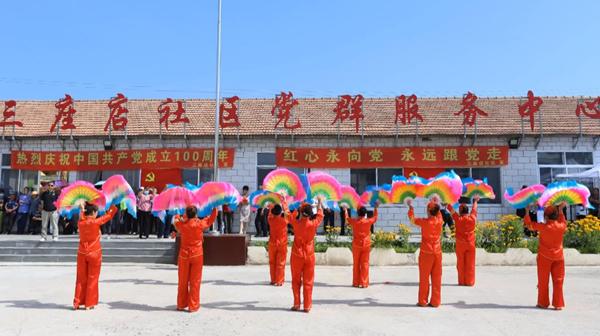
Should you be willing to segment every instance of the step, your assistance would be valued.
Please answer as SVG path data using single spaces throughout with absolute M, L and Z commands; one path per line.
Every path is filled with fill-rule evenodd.
M 76 262 L 76 255 L 22 255 L 0 254 L 0 262 Z M 172 264 L 174 263 L 174 256 L 158 256 L 136 255 L 128 255 L 122 256 L 108 255 L 103 257 L 103 262 L 114 263 L 149 263 Z
M 76 247 L 39 247 L 35 248 L 23 247 L 6 247 L 0 248 L 0 252 L 3 254 L 24 255 L 77 255 L 78 248 Z M 161 256 L 172 256 L 176 253 L 174 247 L 162 248 L 151 248 L 141 247 L 129 248 L 125 247 L 111 248 L 102 247 L 103 255 L 138 255 Z
M 4 240 L 0 242 L 0 251 L 6 247 L 20 247 L 29 248 L 50 247 L 54 247 L 58 248 L 63 247 L 73 247 L 77 248 L 79 244 L 79 240 L 65 240 L 41 242 L 36 240 Z M 103 248 L 119 248 L 123 247 L 132 248 L 137 248 L 141 247 L 146 248 L 169 248 L 175 245 L 175 240 L 156 241 L 138 240 L 103 240 L 100 241 Z

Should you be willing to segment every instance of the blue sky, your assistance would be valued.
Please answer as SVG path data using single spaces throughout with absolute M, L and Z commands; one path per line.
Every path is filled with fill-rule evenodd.
M 458 96 L 470 89 L 480 96 L 522 96 L 531 88 L 537 95 L 600 95 L 599 1 L 399 1 L 348 1 L 329 0 L 275 1 L 223 0 L 223 39 L 222 84 L 223 94 L 247 97 L 271 97 L 282 90 L 292 90 L 297 97 L 331 97 L 346 93 L 361 93 L 368 97 L 391 96 L 414 93 L 420 96 Z M 0 0 L 2 17 L 0 67 L 0 99 L 56 100 L 68 92 L 76 99 L 105 99 L 121 91 L 131 98 L 174 98 L 214 97 L 216 48 L 216 0 L 128 1 L 105 0 L 85 1 L 18 1 Z

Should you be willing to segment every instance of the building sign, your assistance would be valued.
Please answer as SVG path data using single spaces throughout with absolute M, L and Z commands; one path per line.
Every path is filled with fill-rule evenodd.
M 21 151 L 15 150 L 11 152 L 11 168 L 15 169 L 30 170 L 61 171 L 108 170 L 130 170 L 148 168 L 156 169 L 179 168 L 213 168 L 213 149 L 193 148 L 184 149 L 176 148 L 158 148 L 156 149 L 133 150 L 68 151 L 59 152 L 37 151 Z M 219 150 L 218 156 L 220 168 L 233 168 L 235 150 L 231 148 L 224 148 Z
M 508 146 L 479 146 L 477 147 L 368 147 L 346 148 L 276 148 L 276 165 L 282 167 L 315 168 L 376 168 L 409 167 L 431 168 L 438 167 L 473 167 L 502 166 L 508 164 Z

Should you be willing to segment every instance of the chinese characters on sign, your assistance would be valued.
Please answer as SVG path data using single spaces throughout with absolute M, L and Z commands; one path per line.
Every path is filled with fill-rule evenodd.
M 108 106 L 110 110 L 109 118 L 105 126 L 104 131 L 106 132 L 110 130 L 117 131 L 125 130 L 127 123 L 128 123 L 127 114 L 129 111 L 125 105 L 129 100 L 121 93 L 117 93 L 116 97 L 114 97 L 109 101 Z
M 314 168 L 369 168 L 412 167 L 426 168 L 431 167 L 446 167 L 450 168 L 467 167 L 503 166 L 508 164 L 508 146 L 479 146 L 477 147 L 374 147 L 368 148 L 364 147 L 354 148 L 276 148 L 276 164 L 281 167 Z
M 579 118 L 582 114 L 592 119 L 600 119 L 600 97 L 597 97 L 595 100 L 591 101 L 583 101 L 579 103 L 578 104 L 576 110 L 576 114 Z M 588 111 L 589 108 L 589 113 Z
M 535 97 L 533 92 L 530 89 L 527 94 L 527 100 L 522 104 L 518 106 L 518 110 L 521 118 L 529 117 L 530 127 L 533 132 L 535 126 L 535 122 L 534 118 L 536 112 L 538 112 L 543 102 L 542 98 L 538 97 Z
M 76 129 L 73 116 L 77 112 L 73 106 L 73 100 L 71 96 L 65 93 L 65 98 L 59 100 L 55 105 L 57 112 L 55 116 L 55 120 L 50 129 L 50 133 L 60 130 L 71 130 Z
M 276 130 L 283 121 L 283 127 L 286 129 L 296 129 L 302 127 L 299 119 L 298 118 L 294 124 L 288 124 L 292 115 L 293 108 L 299 104 L 298 100 L 293 97 L 293 93 L 291 92 L 286 93 L 282 91 L 279 95 L 276 96 L 272 109 L 271 114 L 277 118 L 277 121 L 274 127 Z
M 154 169 L 158 167 L 163 169 L 170 168 L 213 168 L 213 149 L 195 148 L 182 149 L 174 148 L 159 148 L 155 149 L 133 150 L 91 151 L 54 152 L 32 151 L 11 151 L 11 169 L 65 171 L 102 170 Z M 231 148 L 223 148 L 218 151 L 219 168 L 233 168 L 235 150 Z
M 417 103 L 417 96 L 413 94 L 407 98 L 405 95 L 397 96 L 395 99 L 396 115 L 395 124 L 397 125 L 399 120 L 403 125 L 410 124 L 414 118 L 415 119 L 423 123 L 423 117 L 419 113 L 419 106 Z
M 189 119 L 185 115 L 185 110 L 184 105 L 183 107 L 184 102 L 180 100 L 175 101 L 171 98 L 167 98 L 166 100 L 162 101 L 158 108 L 158 110 L 160 117 L 159 122 L 162 128 L 163 125 L 168 132 L 169 128 L 169 124 L 175 124 L 180 123 L 189 124 Z M 176 105 L 175 111 L 172 111 L 171 106 L 174 102 Z
M 354 96 L 348 95 L 344 95 L 340 96 L 337 102 L 336 106 L 333 111 L 337 114 L 334 120 L 331 125 L 333 125 L 337 122 L 341 123 L 346 120 L 350 120 L 355 122 L 356 133 L 358 134 L 361 123 L 364 118 L 363 109 L 363 96 L 359 94 Z
M 485 116 L 489 115 L 484 111 L 475 105 L 475 101 L 478 99 L 476 95 L 470 92 L 468 92 L 463 98 L 461 104 L 463 106 L 460 111 L 456 112 L 457 113 L 453 114 L 457 116 L 463 114 L 464 116 L 463 123 L 461 124 L 471 127 L 475 125 L 478 115 Z
M 219 124 L 221 128 L 237 127 L 241 126 L 238 115 L 238 106 L 240 98 L 237 96 L 232 96 L 234 97 L 225 98 L 225 102 L 220 104 L 219 115 Z
M 15 120 L 16 116 L 16 101 L 12 100 L 9 100 L 4 102 L 3 119 L 0 123 L 0 126 L 4 127 L 9 126 L 14 126 L 23 127 L 23 123 L 21 121 Z

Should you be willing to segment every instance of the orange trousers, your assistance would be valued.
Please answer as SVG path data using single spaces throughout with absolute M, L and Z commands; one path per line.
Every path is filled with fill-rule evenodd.
M 353 256 L 353 278 L 352 284 L 355 288 L 359 286 L 368 287 L 369 285 L 369 267 L 370 247 L 355 247 L 354 245 L 352 250 Z
M 475 269 L 476 249 L 474 243 L 468 243 L 463 241 L 457 240 L 456 243 L 457 268 L 458 276 L 458 284 L 462 286 L 474 286 L 475 282 Z
M 98 304 L 98 297 L 99 299 L 98 288 L 99 276 L 101 268 L 102 256 L 102 251 L 98 250 L 87 254 L 82 254 L 78 253 L 77 258 L 77 270 L 75 292 L 73 303 L 74 308 L 77 308 L 81 305 L 85 305 L 85 307 L 92 307 Z
M 287 253 L 287 242 L 278 244 L 272 243 L 274 244 L 269 243 L 269 256 L 270 274 L 271 284 L 283 284 L 285 280 L 285 268 Z
M 537 259 L 538 287 L 538 306 L 546 308 L 550 305 L 549 296 L 549 278 L 552 277 L 553 291 L 552 305 L 556 308 L 562 308 L 565 306 L 563 294 L 563 286 L 565 275 L 564 259 L 560 260 L 552 260 L 544 257 L 538 254 Z
M 290 263 L 292 276 L 292 286 L 294 302 L 294 307 L 300 307 L 300 288 L 303 287 L 303 301 L 305 310 L 310 310 L 312 307 L 312 294 L 314 282 L 314 278 L 315 258 L 314 253 L 310 256 L 303 257 L 292 254 Z
M 189 308 L 190 311 L 197 311 L 200 307 L 200 288 L 202 275 L 203 261 L 203 255 L 200 255 L 189 258 L 179 257 L 178 264 L 178 285 L 177 308 L 182 309 Z
M 418 304 L 422 306 L 429 304 L 434 307 L 438 307 L 441 303 L 441 289 L 442 267 L 442 253 L 429 254 L 420 252 L 419 257 L 419 291 Z M 430 277 L 431 279 L 431 300 L 429 301 L 429 297 Z

